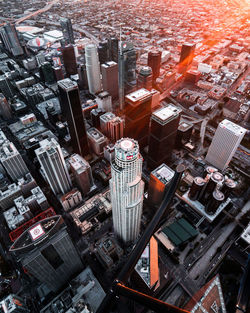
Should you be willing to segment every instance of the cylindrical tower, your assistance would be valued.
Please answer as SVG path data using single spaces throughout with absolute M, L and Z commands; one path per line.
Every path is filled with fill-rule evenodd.
M 101 81 L 100 67 L 98 55 L 97 51 L 97 47 L 93 44 L 88 44 L 90 45 L 86 45 L 85 50 L 86 66 L 88 83 L 89 87 L 89 92 L 94 95 L 102 90 Z
M 141 178 L 143 160 L 139 152 L 139 145 L 134 139 L 126 138 L 122 138 L 115 143 L 115 159 L 111 165 L 111 171 L 112 177 L 110 180 L 110 189 L 111 193 L 112 209 L 114 229 L 117 235 L 125 242 L 130 242 L 135 240 L 139 235 L 142 211 L 144 187 L 144 183 Z
M 152 90 L 152 80 L 153 78 L 152 73 L 152 69 L 148 66 L 145 66 L 141 67 L 138 75 L 137 82 L 137 87 L 140 88 L 144 88 L 148 90 Z
M 199 195 L 201 192 L 205 184 L 205 180 L 203 178 L 199 177 L 195 177 L 194 179 L 188 195 L 191 200 L 196 201 L 199 196 Z
M 221 204 L 224 200 L 225 198 L 223 193 L 216 189 L 212 194 L 212 198 L 211 196 L 210 201 L 208 201 L 205 207 L 205 209 L 206 213 L 210 215 L 214 215 Z
M 148 66 L 151 67 L 153 75 L 153 80 L 155 81 L 158 76 L 159 78 L 160 72 L 161 62 L 161 58 L 162 52 L 157 50 L 153 50 L 148 53 Z

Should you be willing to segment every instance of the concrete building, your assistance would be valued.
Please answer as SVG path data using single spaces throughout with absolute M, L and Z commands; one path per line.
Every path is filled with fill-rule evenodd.
M 139 151 L 139 146 L 136 140 L 128 138 L 122 138 L 115 144 L 115 159 L 111 164 L 111 171 L 112 177 L 110 181 L 110 187 L 112 206 L 113 221 L 115 233 L 125 242 L 130 242 L 136 240 L 140 231 L 140 227 L 143 201 L 144 183 L 141 178 L 143 161 Z
M 111 95 L 112 99 L 117 99 L 118 97 L 118 64 L 115 62 L 112 61 L 101 64 L 102 82 L 103 86 L 103 90 L 108 92 Z
M 211 144 L 208 150 L 205 160 L 220 170 L 224 170 L 229 164 L 246 132 L 246 129 L 230 121 L 225 119 L 219 124 L 217 128 Z
M 0 161 L 7 173 L 10 178 L 14 181 L 26 175 L 29 171 L 22 157 L 12 142 L 6 141 L 0 148 Z
M 40 148 L 35 150 L 36 155 L 41 166 L 42 171 L 54 194 L 60 194 L 60 193 L 64 194 L 71 190 L 71 182 L 67 168 L 65 163 L 63 154 L 60 146 L 56 140 L 52 138 L 50 141 L 46 139 L 40 142 Z
M 97 129 L 93 127 L 88 130 L 87 133 L 89 144 L 91 149 L 96 155 L 101 156 L 103 155 L 103 151 L 104 147 L 108 144 L 108 140 L 106 136 L 105 136 Z

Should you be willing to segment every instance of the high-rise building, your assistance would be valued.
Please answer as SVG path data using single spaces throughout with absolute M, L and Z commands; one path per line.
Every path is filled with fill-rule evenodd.
M 157 50 L 153 50 L 148 53 L 148 65 L 152 70 L 153 77 L 153 81 L 155 81 L 158 76 L 159 78 L 160 72 L 161 62 L 161 58 L 162 52 Z
M 110 52 L 109 54 L 109 44 L 107 40 L 105 40 L 100 42 L 99 41 L 98 50 L 99 60 L 100 64 L 102 64 L 109 61 L 110 57 L 109 56 Z
M 51 64 L 49 62 L 45 62 L 41 64 L 40 69 L 40 74 L 42 81 L 46 83 L 51 84 L 55 82 L 55 78 L 53 70 Z
M 115 62 L 118 63 L 118 55 L 119 51 L 118 46 L 118 39 L 114 37 L 112 37 L 108 39 L 109 46 L 110 60 Z
M 2 165 L 6 171 L 8 175 L 12 180 L 16 180 L 25 176 L 29 171 L 22 157 L 12 142 L 6 141 L 0 148 L 0 161 Z
M 148 143 L 149 123 L 150 121 L 152 96 L 151 92 L 143 88 L 129 94 L 125 98 L 125 136 L 133 138 L 138 141 L 141 148 L 144 148 Z
M 119 97 L 120 109 L 123 110 L 124 108 L 124 99 L 126 94 L 133 92 L 136 88 L 136 52 L 131 42 L 120 42 L 119 53 L 119 60 L 118 64 L 119 68 Z
M 217 168 L 223 171 L 227 167 L 245 134 L 246 133 L 246 129 L 226 119 L 219 123 L 217 128 L 211 144 L 208 150 L 205 160 Z
M 35 152 L 38 160 L 41 166 L 42 171 L 54 194 L 64 194 L 71 189 L 71 182 L 69 174 L 67 169 L 62 151 L 60 146 L 56 140 L 53 138 L 49 140 L 47 139 L 40 141 L 40 148 L 36 149 Z
M 140 90 L 140 88 L 144 88 L 148 90 L 151 90 L 152 88 L 152 83 L 153 79 L 152 70 L 149 66 L 144 66 L 140 68 L 139 73 L 137 79 L 137 86 Z
M 42 220 L 32 226 L 23 232 L 21 236 L 14 242 L 10 249 L 10 250 L 21 263 L 24 269 L 30 274 L 41 282 L 46 284 L 46 285 L 50 290 L 55 292 L 66 285 L 72 277 L 82 269 L 82 264 L 79 256 L 66 230 L 66 226 L 61 216 L 57 215 Z
M 124 134 L 124 130 L 125 124 L 124 126 L 124 121 L 123 119 L 119 117 L 116 117 L 110 121 L 108 127 L 108 136 L 112 142 L 115 142 L 122 138 Z
M 74 46 L 72 45 L 68 45 L 64 47 L 63 46 L 62 51 L 63 63 L 64 65 L 67 77 L 69 77 L 72 75 L 78 74 L 77 73 L 77 65 L 75 53 Z
M 10 294 L 0 302 L 0 311 L 3 313 L 26 313 L 31 312 L 28 308 L 24 300 L 20 297 L 13 294 Z
M 77 71 L 79 79 L 79 88 L 82 90 L 87 90 L 88 88 L 88 84 L 87 73 L 85 60 L 84 58 L 84 62 L 80 64 L 78 64 Z
M 71 20 L 68 18 L 60 18 L 60 22 L 64 38 L 66 46 L 68 44 L 74 44 L 74 35 Z
M 91 149 L 96 155 L 101 156 L 103 155 L 103 151 L 104 147 L 108 144 L 108 140 L 106 136 L 105 136 L 97 129 L 93 127 L 87 130 L 88 141 Z
M 55 80 L 58 81 L 64 79 L 63 70 L 62 71 L 62 66 L 54 66 L 52 67 L 54 74 Z
M 1 92 L 0 94 L 0 112 L 1 116 L 5 119 L 10 119 L 12 116 L 12 111 L 10 105 L 5 97 Z
M 88 80 L 89 92 L 94 95 L 100 92 L 102 89 L 101 79 L 100 68 L 99 60 L 96 45 L 92 44 L 88 44 L 90 45 L 86 45 L 85 50 L 86 63 L 87 75 Z
M 151 168 L 155 168 L 161 164 L 168 162 L 171 158 L 172 151 L 174 147 L 176 138 L 177 131 L 179 124 L 181 110 L 173 105 L 171 104 L 167 104 L 169 105 L 153 112 L 151 119 L 151 126 L 149 139 L 148 162 L 148 166 Z
M 106 112 L 106 113 L 100 116 L 100 123 L 101 131 L 105 136 L 109 136 L 110 135 L 109 132 L 109 123 L 117 116 L 114 113 L 110 112 Z
M 110 187 L 112 206 L 113 221 L 115 233 L 126 243 L 136 240 L 139 235 L 142 211 L 144 187 L 144 183 L 141 178 L 143 160 L 140 154 L 138 142 L 129 138 L 123 138 L 115 143 L 115 159 L 111 164 L 111 171 L 112 177 L 110 180 Z
M 16 57 L 17 56 L 23 55 L 24 52 L 19 40 L 18 35 L 16 30 L 15 25 L 11 24 L 8 23 L 0 29 L 0 34 L 1 40 L 4 45 L 4 46 L 12 55 Z
M 2 93 L 3 93 L 6 98 L 10 98 L 14 96 L 15 94 L 14 89 L 12 85 L 9 80 L 9 78 L 4 75 L 1 75 L 0 78 L 0 89 Z
M 91 188 L 94 184 L 91 168 L 88 162 L 78 154 L 74 154 L 69 158 L 69 162 L 71 170 L 73 174 L 78 187 L 84 193 L 82 194 L 87 194 L 90 190 Z
M 195 46 L 195 44 L 186 43 L 182 45 L 180 58 L 179 65 L 179 72 L 183 72 L 187 70 L 191 64 L 193 60 L 194 56 Z
M 60 100 L 62 111 L 67 120 L 68 125 L 71 138 L 71 141 L 74 152 L 79 154 L 83 156 L 88 154 L 89 150 L 88 151 L 88 146 L 86 132 L 81 103 L 80 100 L 79 91 L 77 83 L 73 81 L 68 78 L 65 79 L 58 82 L 58 87 L 60 96 Z
M 98 106 L 98 107 L 106 112 L 112 111 L 112 99 L 110 94 L 106 91 L 102 91 L 97 95 L 96 99 L 95 99 Z
M 161 203 L 165 194 L 166 190 L 170 184 L 172 179 L 174 175 L 174 171 L 165 164 L 164 163 L 151 172 L 148 190 L 148 199 L 150 203 L 158 207 Z
M 102 80 L 103 86 L 103 90 L 108 92 L 112 97 L 113 99 L 117 99 L 118 97 L 118 65 L 116 62 L 112 61 L 111 61 L 103 64 L 101 64 Z

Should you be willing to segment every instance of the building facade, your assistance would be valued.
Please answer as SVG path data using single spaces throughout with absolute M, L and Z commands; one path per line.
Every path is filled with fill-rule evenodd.
M 113 221 L 115 233 L 126 243 L 134 241 L 139 236 L 142 211 L 144 187 L 144 183 L 141 178 L 143 160 L 139 151 L 139 145 L 135 140 L 128 138 L 122 138 L 115 144 L 115 159 L 111 164 L 111 171 L 112 177 L 110 181 L 110 187 L 112 206 Z

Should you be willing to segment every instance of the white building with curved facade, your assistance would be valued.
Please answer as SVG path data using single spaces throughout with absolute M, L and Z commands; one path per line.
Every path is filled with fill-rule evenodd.
M 88 44 L 90 45 L 86 45 L 85 50 L 86 65 L 87 77 L 89 88 L 89 92 L 94 95 L 98 93 L 102 90 L 101 77 L 99 59 L 96 45 L 92 44 Z
M 133 139 L 127 138 L 122 138 L 115 143 L 115 159 L 111 165 L 111 171 L 112 177 L 110 180 L 110 187 L 113 219 L 114 229 L 117 235 L 125 242 L 130 242 L 135 240 L 139 235 L 143 203 L 144 183 L 141 178 L 143 160 L 140 154 L 138 142 Z

